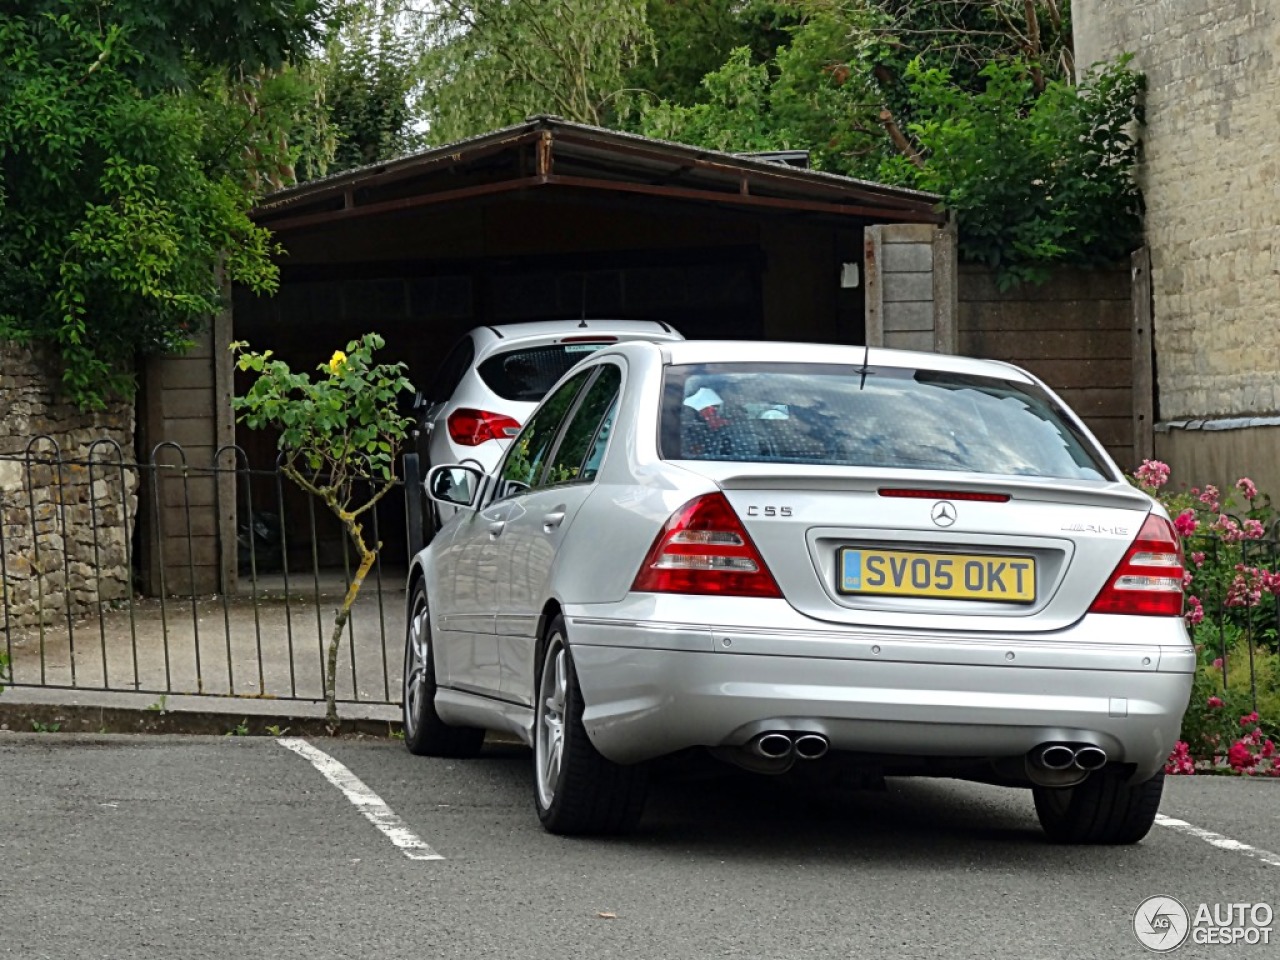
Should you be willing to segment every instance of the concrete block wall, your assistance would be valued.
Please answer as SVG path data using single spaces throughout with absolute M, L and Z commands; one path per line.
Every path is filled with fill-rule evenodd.
M 222 313 L 185 354 L 150 358 L 144 369 L 140 462 L 153 465 L 145 473 L 147 506 L 142 517 L 141 567 L 144 591 L 150 595 L 188 596 L 231 592 L 235 582 L 237 484 L 233 469 L 244 466 L 229 449 L 234 440 L 231 392 L 230 316 Z
M 866 277 L 866 335 L 868 345 L 898 349 L 948 353 L 956 352 L 956 251 L 954 229 L 917 224 L 885 224 L 868 227 L 865 233 L 864 262 Z
M 1135 451 L 1134 396 L 1135 366 L 1132 341 L 1131 277 L 1128 268 L 1097 269 L 1057 268 L 1043 285 L 1023 285 L 1003 291 L 998 288 L 993 270 L 966 264 L 959 272 L 958 338 L 960 354 L 1012 362 L 1040 377 L 1077 412 L 1122 468 L 1132 469 L 1138 464 Z

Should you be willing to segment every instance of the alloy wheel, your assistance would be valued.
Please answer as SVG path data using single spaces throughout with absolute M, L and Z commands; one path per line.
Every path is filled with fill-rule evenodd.
M 559 780 L 564 750 L 565 718 L 568 687 L 567 655 L 562 636 L 554 633 L 549 640 L 539 683 L 535 740 L 535 760 L 538 797 L 543 810 L 549 808 L 554 799 Z
M 405 735 L 411 737 L 415 734 L 420 714 L 430 651 L 428 613 L 424 596 L 417 594 L 415 600 L 407 631 L 403 694 Z

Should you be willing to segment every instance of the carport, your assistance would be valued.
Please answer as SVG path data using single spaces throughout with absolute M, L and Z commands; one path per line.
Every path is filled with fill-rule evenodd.
M 229 398 L 236 386 L 225 346 L 233 339 L 271 350 L 297 368 L 313 368 L 349 339 L 372 330 L 387 339 L 386 358 L 406 361 L 412 381 L 426 386 L 453 341 L 473 326 L 568 316 L 664 320 L 692 338 L 765 338 L 856 344 L 892 342 L 886 331 L 902 331 L 905 346 L 936 347 L 935 328 L 950 314 L 933 268 L 936 237 L 949 237 L 933 196 L 792 166 L 796 157 L 735 156 L 539 116 L 512 127 L 401 159 L 307 183 L 268 197 L 253 215 L 282 244 L 280 292 L 269 299 L 234 290 L 232 312 L 217 321 L 204 352 L 154 365 L 147 378 L 144 444 L 175 438 L 198 451 L 237 442 L 255 467 L 274 463 L 274 438 L 233 427 Z M 383 527 L 388 562 L 403 560 L 402 507 L 388 506 Z M 884 316 L 888 301 L 907 301 L 896 327 Z M 889 295 L 891 271 L 899 271 L 901 295 Z M 234 528 L 225 516 L 218 525 L 224 537 Z

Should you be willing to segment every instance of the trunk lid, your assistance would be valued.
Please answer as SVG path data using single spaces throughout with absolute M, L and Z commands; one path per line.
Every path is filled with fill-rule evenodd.
M 1147 497 L 1124 482 L 1010 477 L 931 471 L 697 461 L 682 461 L 680 465 L 717 483 L 740 518 L 791 606 L 816 620 L 892 628 L 1000 632 L 1052 631 L 1070 625 L 1083 616 L 1139 531 L 1151 507 Z

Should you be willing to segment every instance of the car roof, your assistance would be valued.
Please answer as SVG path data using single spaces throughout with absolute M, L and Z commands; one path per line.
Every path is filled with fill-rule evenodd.
M 619 344 L 614 350 L 660 350 L 664 363 L 677 364 L 762 362 L 859 365 L 865 362 L 873 366 L 930 370 L 992 377 L 1022 383 L 1035 382 L 1024 370 L 1004 362 L 924 352 L 893 350 L 887 348 L 771 341 L 686 340 L 659 344 Z
M 570 319 L 525 322 L 481 327 L 472 332 L 487 342 L 500 341 L 518 342 L 522 340 L 577 335 L 639 334 L 665 340 L 683 340 L 681 333 L 662 321 L 622 320 L 603 318 Z

